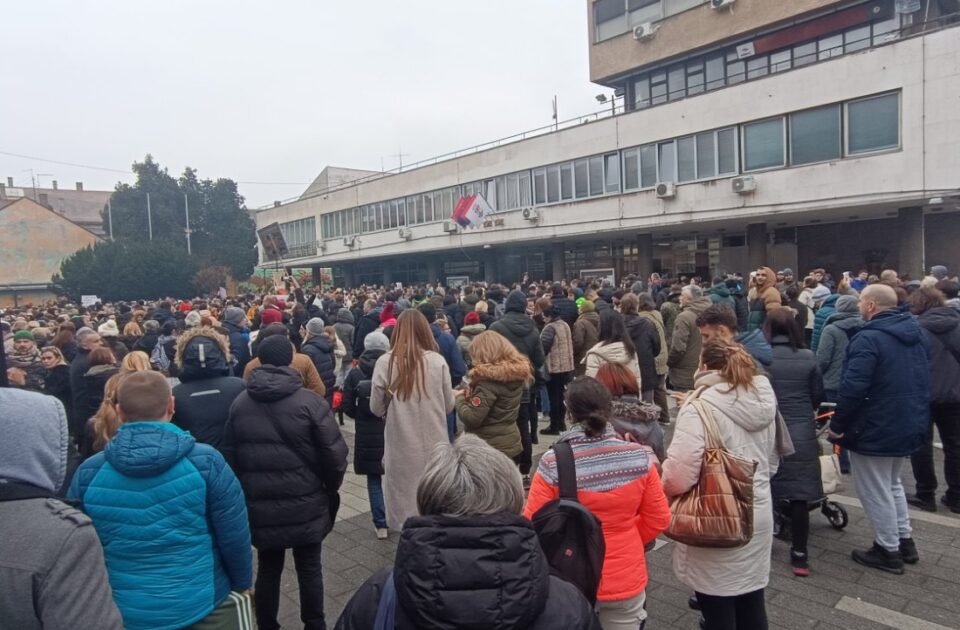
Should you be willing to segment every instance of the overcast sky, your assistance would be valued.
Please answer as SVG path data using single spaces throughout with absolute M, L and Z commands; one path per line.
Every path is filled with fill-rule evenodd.
M 149 152 L 175 176 L 188 164 L 205 177 L 230 177 L 242 182 L 295 182 L 291 185 L 242 184 L 240 188 L 251 208 L 298 195 L 326 164 L 375 170 L 395 167 L 399 150 L 406 164 L 551 123 L 551 99 L 558 94 L 561 120 L 599 110 L 594 96 L 604 90 L 588 82 L 587 3 L 583 0 L 419 0 L 179 1 L 161 2 L 39 0 L 4 4 L 2 18 L 6 27 L 0 41 L 0 152 L 123 170 Z M 66 187 L 81 179 L 88 189 L 111 189 L 118 180 L 132 182 L 132 176 L 0 154 L 0 177 L 13 176 L 17 185 L 29 185 L 31 167 L 46 187 L 53 178 Z

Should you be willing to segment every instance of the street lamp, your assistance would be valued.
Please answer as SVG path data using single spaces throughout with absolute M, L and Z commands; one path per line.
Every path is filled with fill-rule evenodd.
M 605 103 L 609 101 L 611 105 L 611 111 L 612 115 L 616 115 L 616 95 L 609 97 L 605 94 L 599 94 L 595 96 L 596 100 L 600 103 Z

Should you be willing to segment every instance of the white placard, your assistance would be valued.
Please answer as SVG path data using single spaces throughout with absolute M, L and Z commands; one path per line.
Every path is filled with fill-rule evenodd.
M 84 307 L 91 307 L 96 305 L 96 303 L 100 301 L 98 296 L 94 295 L 81 295 L 81 305 Z

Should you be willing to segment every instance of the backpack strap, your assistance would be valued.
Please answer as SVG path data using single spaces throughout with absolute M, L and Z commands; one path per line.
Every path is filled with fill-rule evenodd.
M 554 444 L 553 448 L 557 464 L 558 485 L 560 490 L 560 497 L 577 501 L 577 484 L 575 464 L 575 460 L 572 448 L 569 442 L 562 441 Z

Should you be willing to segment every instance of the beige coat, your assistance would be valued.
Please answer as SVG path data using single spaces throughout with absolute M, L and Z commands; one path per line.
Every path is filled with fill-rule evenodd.
M 655 359 L 656 372 L 659 376 L 666 375 L 668 371 L 668 364 L 667 364 L 669 348 L 666 339 L 663 319 L 662 314 L 658 311 L 640 311 L 638 314 L 639 317 L 647 319 L 653 323 L 658 333 L 660 341 L 660 352 Z
M 706 387 L 698 397 L 711 408 L 725 447 L 735 454 L 758 462 L 754 480 L 754 531 L 752 540 L 743 547 L 732 549 L 709 549 L 674 543 L 673 568 L 678 579 L 693 590 L 713 596 L 730 596 L 744 594 L 766 587 L 769 579 L 772 538 L 772 507 L 769 481 L 776 471 L 779 460 L 776 452 L 775 433 L 776 397 L 766 376 L 757 376 L 751 389 L 740 388 L 731 392 L 715 371 L 698 373 L 696 380 L 697 388 Z M 665 492 L 669 498 L 685 493 L 698 483 L 704 449 L 705 435 L 699 415 L 691 405 L 687 404 L 679 410 L 675 432 L 664 463 L 662 478 Z
M 370 407 L 374 416 L 385 417 L 384 442 L 384 474 L 383 485 L 388 527 L 400 532 L 405 521 L 412 516 L 417 516 L 416 490 L 434 445 L 448 441 L 446 416 L 455 409 L 449 370 L 443 356 L 430 350 L 422 355 L 425 363 L 425 395 L 421 397 L 416 390 L 410 400 L 403 400 L 388 394 L 387 374 L 391 352 L 386 353 L 378 359 L 373 372 Z
M 638 390 L 642 392 L 640 369 L 636 354 L 631 356 L 627 352 L 622 342 L 615 342 L 605 345 L 598 343 L 588 350 L 583 361 L 585 365 L 585 376 L 595 377 L 601 366 L 605 363 L 615 363 L 624 365 L 630 369 L 636 377 Z

